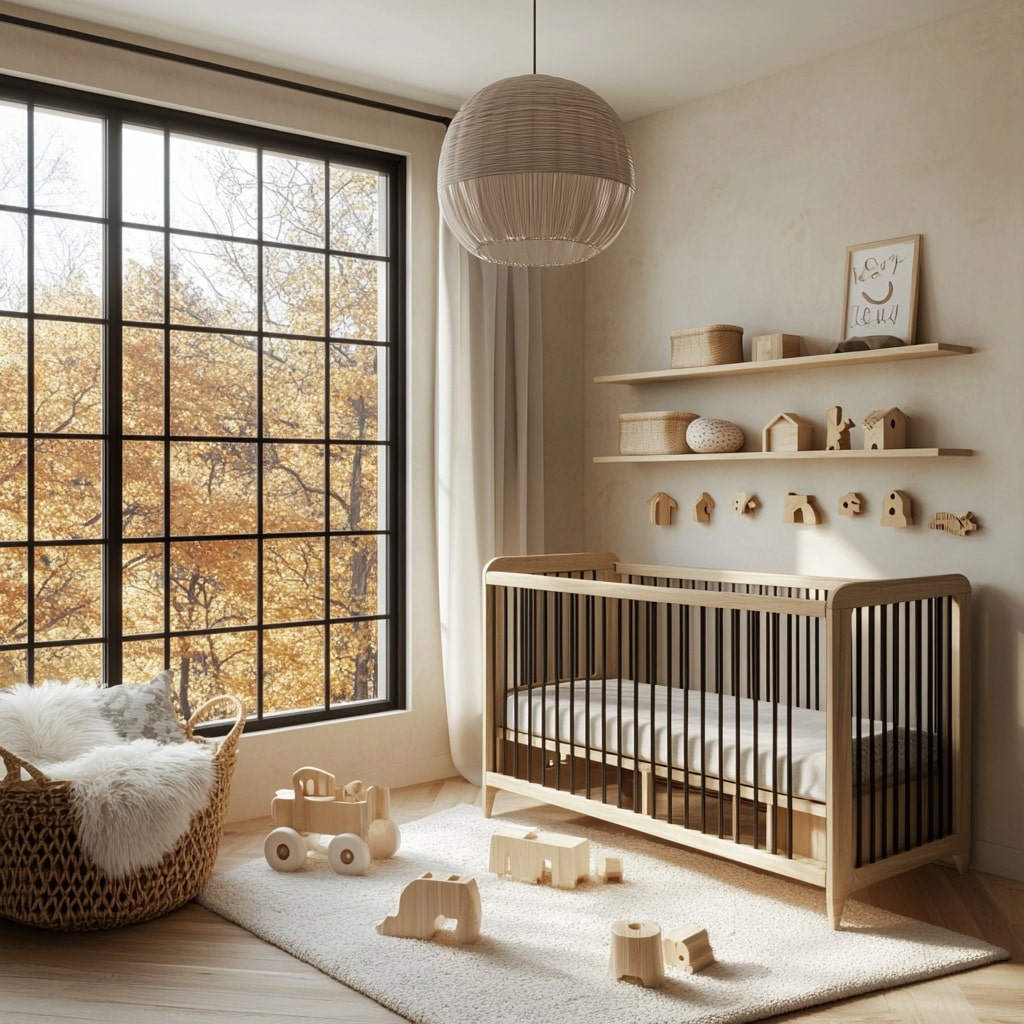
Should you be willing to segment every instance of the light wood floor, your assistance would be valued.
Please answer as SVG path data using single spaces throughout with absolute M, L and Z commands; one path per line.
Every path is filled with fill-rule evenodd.
M 399 1017 L 197 905 L 191 904 L 158 921 L 110 932 L 77 934 L 52 933 L 0 921 L 0 1020 L 4 1024 L 110 1022 L 137 1024 L 220 1022 L 400 1022 Z M 781 1021 L 893 1024 L 1007 1024 L 1024 1022 L 1024 884 L 972 871 L 962 876 L 941 866 L 928 866 L 858 893 L 855 899 L 997 943 L 1010 951 L 1013 960 L 961 974 L 771 1019 Z M 401 823 L 459 803 L 477 801 L 480 791 L 459 779 L 392 791 L 392 815 Z M 261 855 L 269 818 L 228 826 L 218 865 L 229 865 Z M 497 797 L 496 814 L 520 809 L 528 803 L 504 794 Z M 457 1004 L 453 1002 L 452 1024 L 459 1024 Z

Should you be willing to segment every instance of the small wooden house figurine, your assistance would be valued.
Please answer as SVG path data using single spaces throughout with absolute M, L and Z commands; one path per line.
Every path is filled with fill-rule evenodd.
M 889 493 L 883 503 L 882 515 L 880 521 L 882 526 L 906 527 L 914 524 L 912 502 L 911 498 L 902 491 L 894 490 Z
M 693 505 L 693 519 L 695 522 L 708 524 L 711 522 L 711 514 L 715 507 L 714 499 L 706 492 L 702 492 Z
M 781 452 L 809 450 L 812 442 L 812 425 L 796 414 L 785 412 L 779 414 L 764 427 L 762 437 L 762 451 L 767 452 Z
M 673 511 L 679 507 L 677 501 L 665 492 L 656 492 L 648 498 L 651 525 L 671 525 Z
M 910 417 L 897 407 L 873 411 L 864 419 L 864 450 L 886 450 L 906 448 L 906 425 Z

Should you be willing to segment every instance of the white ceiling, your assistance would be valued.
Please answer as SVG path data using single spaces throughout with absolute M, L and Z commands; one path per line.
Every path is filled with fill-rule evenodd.
M 454 109 L 489 81 L 533 71 L 533 0 L 21 0 L 21 6 L 62 14 L 318 76 L 420 102 Z M 989 2 L 985 0 L 537 0 L 537 71 L 576 80 L 601 94 L 626 121 Z

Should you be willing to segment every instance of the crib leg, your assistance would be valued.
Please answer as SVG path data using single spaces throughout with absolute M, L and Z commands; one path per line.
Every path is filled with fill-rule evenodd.
M 847 886 L 840 886 L 836 884 L 835 880 L 830 878 L 826 883 L 826 904 L 830 925 L 833 930 L 840 930 L 843 910 L 849 891 Z
M 482 804 L 483 814 L 486 819 L 492 817 L 495 800 L 498 792 L 497 788 L 484 785 L 482 788 Z
M 964 853 L 962 854 L 954 855 L 952 859 L 955 867 L 959 874 L 963 874 L 967 871 L 969 862 L 969 853 Z

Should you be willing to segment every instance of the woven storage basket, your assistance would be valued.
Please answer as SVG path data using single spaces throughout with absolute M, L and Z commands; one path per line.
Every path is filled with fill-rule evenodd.
M 717 324 L 704 327 L 671 332 L 671 369 L 739 362 L 743 362 L 742 340 L 744 328 L 732 325 Z
M 662 411 L 619 414 L 619 446 L 621 455 L 685 454 L 691 451 L 686 441 L 686 430 L 690 422 L 698 418 L 698 414 L 690 412 Z
M 236 697 L 220 696 L 205 703 L 185 725 L 189 742 L 206 743 L 191 732 L 216 703 L 231 702 L 236 720 L 214 754 L 215 779 L 207 806 L 193 817 L 189 829 L 158 865 L 114 879 L 85 858 L 78 844 L 71 802 L 71 782 L 49 779 L 35 767 L 1 747 L 0 754 L 8 772 L 0 782 L 0 915 L 18 922 L 54 930 L 81 931 L 114 928 L 150 920 L 171 912 L 197 896 L 206 884 L 216 860 L 243 721 L 243 706 Z M 32 779 L 21 781 L 22 767 Z

